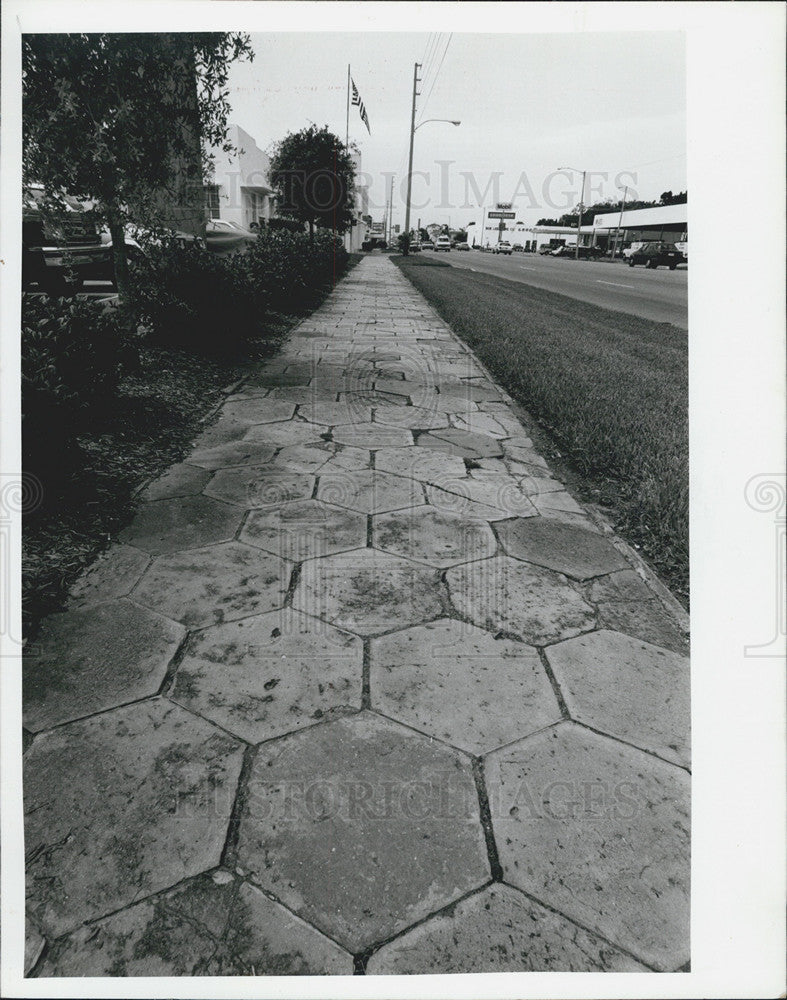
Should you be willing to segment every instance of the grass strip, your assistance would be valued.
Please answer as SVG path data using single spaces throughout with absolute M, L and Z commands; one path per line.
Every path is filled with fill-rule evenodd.
M 487 274 L 469 272 L 431 259 L 392 257 L 403 272 L 450 326 L 476 353 L 496 379 L 552 439 L 554 452 L 546 458 L 567 458 L 578 478 L 570 484 L 584 498 L 604 507 L 619 532 L 642 551 L 682 603 L 688 607 L 689 564 L 688 531 L 688 379 L 687 333 L 675 326 L 601 308 L 559 294 Z

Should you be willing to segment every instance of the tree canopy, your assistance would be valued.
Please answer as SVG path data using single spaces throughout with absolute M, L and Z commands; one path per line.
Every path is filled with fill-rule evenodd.
M 676 196 L 670 191 L 662 193 L 658 201 L 627 200 L 625 204 L 625 210 L 629 211 L 675 204 L 687 204 L 687 191 L 679 192 Z M 591 206 L 584 206 L 582 214 L 582 225 L 590 225 L 595 215 L 619 212 L 623 201 L 613 201 L 607 200 Z M 537 225 L 550 225 L 576 227 L 578 220 L 578 208 L 557 218 L 543 218 L 538 220 Z
M 276 145 L 270 164 L 270 181 L 277 190 L 280 198 L 277 208 L 279 214 L 309 224 L 310 234 L 317 225 L 343 234 L 352 224 L 355 195 L 355 169 L 351 151 L 346 149 L 341 140 L 324 126 L 312 125 L 295 133 L 290 133 Z
M 23 37 L 23 155 L 25 182 L 41 182 L 50 198 L 66 193 L 94 205 L 95 214 L 110 225 L 117 271 L 125 272 L 125 256 L 122 244 L 123 222 L 128 219 L 154 225 L 168 197 L 181 197 L 184 171 L 195 197 L 202 197 L 202 184 L 209 165 L 208 146 L 232 150 L 227 138 L 229 64 L 238 58 L 254 58 L 247 35 L 227 33 L 130 33 L 122 34 L 30 34 Z M 124 275 L 118 274 L 119 291 Z

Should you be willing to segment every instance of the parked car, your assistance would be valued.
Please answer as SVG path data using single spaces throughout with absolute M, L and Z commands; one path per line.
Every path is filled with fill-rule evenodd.
M 673 244 L 657 241 L 647 243 L 629 256 L 628 263 L 630 267 L 643 263 L 648 268 L 655 269 L 661 265 L 666 265 L 673 271 L 683 260 L 683 255 Z
M 503 254 L 512 255 L 512 247 L 510 242 L 504 241 L 500 241 L 494 248 L 494 253 L 499 254 Z
M 623 248 L 622 253 L 623 258 L 627 260 L 634 253 L 645 245 L 645 242 L 641 241 L 639 242 L 633 242 Z
M 436 241 L 434 247 L 435 252 L 440 251 L 451 252 L 451 241 L 449 236 L 439 236 Z
M 513 252 L 524 252 L 524 248 L 525 249 L 522 245 L 518 244 L 514 244 L 512 248 Z
M 605 255 L 603 248 L 596 246 L 580 246 L 578 255 L 579 259 L 597 259 Z M 576 248 L 574 248 L 574 249 L 576 253 Z
M 565 256 L 571 253 L 572 255 L 575 251 L 575 247 L 570 245 L 561 245 L 551 250 L 551 255 L 556 256 Z
M 470 251 L 470 245 L 466 242 L 461 242 L 456 245 L 455 249 L 459 251 Z
M 556 248 L 549 243 L 542 245 L 539 249 L 539 254 L 544 255 L 552 254 Z
M 256 239 L 256 234 L 228 220 L 216 219 L 210 219 L 206 225 L 205 237 L 208 250 L 219 255 L 223 255 L 239 251 L 245 251 Z
M 22 261 L 22 286 L 24 290 L 38 289 L 53 295 L 73 294 L 80 289 L 84 280 L 103 280 L 112 274 L 112 260 L 111 249 L 102 243 L 97 228 L 76 200 L 67 196 L 63 197 L 64 209 L 49 212 L 44 208 L 45 196 L 43 185 L 30 185 L 23 194 Z

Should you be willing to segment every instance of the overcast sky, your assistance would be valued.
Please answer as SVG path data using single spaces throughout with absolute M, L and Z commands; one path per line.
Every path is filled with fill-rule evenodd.
M 513 200 L 521 218 L 530 223 L 543 216 L 556 216 L 577 204 L 581 175 L 555 176 L 557 168 L 567 165 L 589 171 L 585 202 L 621 196 L 616 183 L 630 185 L 629 197 L 656 198 L 664 191 L 686 189 L 685 51 L 683 33 L 452 34 L 334 33 L 252 33 L 255 61 L 234 66 L 230 77 L 232 121 L 248 131 L 263 148 L 312 122 L 345 136 L 347 64 L 365 105 L 372 129 L 369 136 L 354 106 L 350 108 L 350 139 L 359 145 L 371 192 L 371 215 L 382 219 L 387 174 L 394 173 L 394 222 L 403 223 L 413 64 L 422 63 L 417 119 L 445 118 L 462 120 L 460 127 L 432 122 L 417 131 L 413 170 L 427 173 L 413 181 L 413 222 L 451 222 L 453 227 L 481 217 L 478 205 Z

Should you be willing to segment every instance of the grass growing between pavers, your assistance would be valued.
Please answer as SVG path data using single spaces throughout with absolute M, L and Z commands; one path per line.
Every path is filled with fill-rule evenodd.
M 330 289 L 324 289 L 305 302 L 298 315 L 276 314 L 265 316 L 260 337 L 246 358 L 210 359 L 171 347 L 143 347 L 139 371 L 123 379 L 111 405 L 79 440 L 79 459 L 64 482 L 44 493 L 44 505 L 23 518 L 22 559 L 22 613 L 24 637 L 30 640 L 43 616 L 61 608 L 71 584 L 132 518 L 139 488 L 188 454 L 191 440 L 205 427 L 204 418 L 222 401 L 223 391 L 276 352 L 293 326 L 318 307 Z M 351 255 L 345 275 L 362 257 Z
M 489 275 L 456 269 L 430 258 L 392 258 L 449 325 L 471 347 L 497 380 L 550 437 L 555 449 L 547 458 L 567 459 L 580 477 L 573 485 L 583 498 L 605 507 L 617 530 L 643 552 L 680 600 L 688 604 L 689 566 L 688 529 L 688 364 L 686 332 L 674 326 L 608 310 L 555 293 Z

